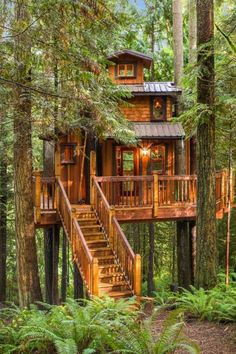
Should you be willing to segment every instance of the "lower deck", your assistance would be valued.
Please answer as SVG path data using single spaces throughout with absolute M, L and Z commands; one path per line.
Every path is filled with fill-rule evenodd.
M 157 221 L 182 220 L 190 220 L 196 218 L 197 200 L 197 177 L 188 175 L 182 176 L 161 176 L 157 174 L 146 176 L 120 176 L 92 177 L 90 192 L 91 206 L 99 205 L 98 195 L 102 194 L 107 205 L 107 207 L 112 209 L 118 221 L 124 222 L 148 220 Z M 41 177 L 39 173 L 35 178 L 35 222 L 38 227 L 44 227 L 60 222 L 57 211 L 59 202 L 57 192 L 57 180 L 53 177 Z M 228 201 L 229 197 L 228 184 L 228 174 L 226 170 L 216 173 L 216 217 L 221 219 L 228 208 Z M 233 203 L 233 192 L 231 191 L 231 200 Z M 75 203 L 71 203 L 73 209 L 73 204 L 76 206 Z M 99 188 L 101 193 L 97 193 Z

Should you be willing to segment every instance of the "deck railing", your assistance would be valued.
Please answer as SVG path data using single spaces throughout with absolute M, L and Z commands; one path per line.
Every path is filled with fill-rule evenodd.
M 98 295 L 98 262 L 97 258 L 93 257 L 86 243 L 86 241 L 77 221 L 75 216 L 73 215 L 73 211 L 70 203 L 62 183 L 60 180 L 56 180 L 56 193 L 57 209 L 62 223 L 67 236 L 72 248 L 73 260 L 77 263 L 86 286 L 89 293 L 94 295 Z
M 95 210 L 101 222 L 105 232 L 107 236 L 111 247 L 115 255 L 116 255 L 130 285 L 135 295 L 140 296 L 141 294 L 141 259 L 140 255 L 134 253 L 119 224 L 117 220 L 114 215 L 116 211 L 109 204 L 104 194 L 95 177 L 93 177 L 92 180 L 91 190 L 92 188 L 91 197 L 91 203 Z
M 157 216 L 157 211 L 159 207 L 181 207 L 196 206 L 197 202 L 197 175 L 171 176 L 159 175 L 155 174 L 154 175 L 144 176 L 117 176 L 95 177 L 95 180 L 99 185 L 103 192 L 106 199 L 110 205 L 116 208 L 133 208 L 150 207 L 154 209 L 154 216 Z M 226 170 L 216 173 L 216 199 L 217 211 L 223 209 L 227 206 L 228 190 L 228 174 Z

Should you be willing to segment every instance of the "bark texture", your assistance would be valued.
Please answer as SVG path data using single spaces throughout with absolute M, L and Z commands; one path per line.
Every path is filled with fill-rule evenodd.
M 61 301 L 64 302 L 66 301 L 67 293 L 67 285 L 68 279 L 67 274 L 68 276 L 67 258 L 67 238 L 65 232 L 63 232 L 62 251 L 62 268 L 61 287 Z
M 214 104 L 214 54 L 213 50 L 214 28 L 214 9 L 213 0 L 197 0 L 197 39 L 199 75 L 197 82 L 198 103 L 205 105 L 206 109 L 201 114 L 201 120 L 198 125 L 197 130 L 197 172 L 198 176 L 197 191 L 197 248 L 196 271 L 196 287 L 211 288 L 216 284 L 216 268 L 217 260 L 216 237 L 216 215 L 215 192 L 215 127 Z
M 196 52 L 197 34 L 197 27 L 196 8 L 196 1 L 194 0 L 188 0 L 189 16 L 189 63 L 194 64 L 196 61 Z
M 74 299 L 80 299 L 84 298 L 83 280 L 78 269 L 77 265 L 74 262 Z
M 42 300 L 38 271 L 38 266 L 35 235 L 32 193 L 32 153 L 31 130 L 31 102 L 30 91 L 23 87 L 18 86 L 15 88 L 14 113 L 14 178 L 15 200 L 15 215 L 17 263 L 19 298 L 20 306 L 27 306 L 31 303 Z M 16 76 L 17 82 L 27 86 L 30 85 L 30 39 L 27 32 L 22 32 L 22 28 L 25 28 L 30 22 L 28 11 L 28 4 L 26 0 L 19 0 L 15 5 L 15 16 L 17 31 L 22 34 L 15 36 L 15 54 Z
M 152 296 L 155 289 L 154 282 L 154 223 L 150 222 L 152 223 L 149 223 L 149 241 L 148 260 L 148 269 L 147 288 L 148 296 Z
M 183 288 L 189 288 L 189 285 L 193 284 L 192 273 L 193 275 L 192 264 L 192 253 L 191 248 L 192 250 L 191 234 L 190 230 L 189 223 L 188 221 L 178 221 L 177 224 L 177 242 L 178 246 L 177 251 L 178 276 L 178 285 Z
M 173 21 L 173 34 L 174 56 L 174 80 L 176 84 L 176 85 L 180 85 L 181 80 L 183 72 L 183 28 L 182 7 L 182 1 L 180 0 L 174 0 L 172 1 Z
M 7 246 L 7 181 L 8 177 L 7 172 L 7 159 L 6 154 L 4 151 L 4 144 L 3 139 L 0 143 L 0 302 L 6 301 L 6 268 Z M 4 118 L 0 114 L 0 128 L 1 140 L 4 136 Z

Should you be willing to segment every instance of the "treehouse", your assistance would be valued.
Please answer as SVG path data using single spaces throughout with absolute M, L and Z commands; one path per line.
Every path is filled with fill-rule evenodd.
M 54 172 L 45 170 L 34 172 L 34 198 L 36 227 L 48 227 L 58 223 L 62 225 L 72 247 L 73 259 L 78 267 L 89 295 L 102 295 L 106 293 L 116 298 L 141 294 L 141 262 L 140 255 L 134 253 L 128 242 L 120 225 L 120 222 L 180 220 L 194 220 L 196 216 L 196 199 L 197 177 L 195 173 L 195 146 L 194 141 L 185 140 L 185 133 L 181 124 L 172 121 L 178 97 L 182 91 L 171 82 L 144 82 L 144 71 L 150 69 L 152 58 L 147 55 L 129 50 L 124 50 L 115 53 L 108 58 L 111 64 L 108 68 L 111 79 L 118 85 L 125 85 L 132 95 L 127 104 L 120 109 L 131 123 L 137 139 L 137 146 L 125 146 L 116 142 L 111 135 L 105 140 L 98 140 L 88 143 L 87 133 L 80 130 L 61 136 L 54 149 Z M 220 219 L 228 209 L 229 192 L 233 199 L 232 191 L 228 191 L 228 174 L 225 170 L 216 173 L 216 215 Z

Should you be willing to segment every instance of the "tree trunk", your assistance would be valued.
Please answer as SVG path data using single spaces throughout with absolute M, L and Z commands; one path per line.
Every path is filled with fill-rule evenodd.
M 150 223 L 149 224 L 149 246 L 148 261 L 149 259 L 148 266 L 148 271 L 147 284 L 147 288 L 148 296 L 152 296 L 155 289 L 154 280 L 154 223 L 152 222 Z
M 59 304 L 58 283 L 58 273 L 59 251 L 59 236 L 60 230 L 59 226 L 55 225 L 55 226 L 48 228 L 44 233 L 44 246 L 45 268 L 45 284 L 46 302 L 50 304 Z
M 216 211 L 215 188 L 215 127 L 214 104 L 214 48 L 213 44 L 214 34 L 214 9 L 213 0 L 197 0 L 197 37 L 199 76 L 197 82 L 197 87 L 198 103 L 206 105 L 204 112 L 201 112 L 201 120 L 198 125 L 197 130 L 197 172 L 198 176 L 197 187 L 197 249 L 196 272 L 196 286 L 208 289 L 212 287 L 216 284 L 217 276 L 217 259 L 216 236 Z
M 174 0 L 172 1 L 173 21 L 173 35 L 174 57 L 174 80 L 177 86 L 180 85 L 182 77 L 183 71 L 183 28 L 182 7 L 182 1 L 180 0 Z
M 64 302 L 66 301 L 67 293 L 67 276 L 68 272 L 67 263 L 67 238 L 65 232 L 63 232 L 62 252 L 62 268 L 61 287 L 61 301 Z
M 0 302 L 6 301 L 6 269 L 7 247 L 7 182 L 8 178 L 7 171 L 7 160 L 6 155 L 4 152 L 3 140 L 0 143 Z M 1 140 L 5 136 L 3 127 L 4 127 L 3 117 L 0 115 L 0 130 Z
M 178 221 L 177 224 L 177 242 L 178 246 L 177 251 L 178 276 L 178 285 L 183 288 L 189 288 L 189 285 L 193 284 L 192 275 L 192 259 L 191 254 L 192 256 L 191 247 L 191 233 L 189 229 L 189 222 L 187 221 Z
M 53 304 L 59 304 L 59 298 L 58 279 L 58 273 L 59 253 L 60 233 L 60 226 L 58 225 L 54 225 L 53 230 L 53 245 L 52 250 L 53 248 L 52 259 L 52 271 L 53 269 L 52 278 L 52 296 Z
M 93 150 L 95 150 L 95 143 L 94 138 L 90 135 L 88 133 L 87 138 L 87 142 L 85 150 L 86 151 L 86 155 L 84 163 L 85 175 L 85 179 L 86 197 L 86 203 L 89 204 L 90 202 L 90 152 Z
M 76 264 L 74 262 L 74 299 L 83 299 L 84 297 L 83 280 Z
M 189 63 L 191 64 L 195 64 L 196 60 L 196 51 L 197 33 L 197 28 L 196 9 L 196 1 L 194 0 L 188 0 L 189 16 Z
M 15 95 L 14 106 L 14 177 L 15 209 L 16 246 L 19 298 L 20 306 L 24 307 L 36 301 L 42 301 L 38 270 L 38 266 L 36 246 L 34 221 L 32 192 L 33 188 L 32 183 L 32 152 L 31 129 L 31 102 L 30 91 L 23 86 L 17 86 L 14 90 Z M 30 39 L 27 30 L 15 37 L 15 50 L 16 80 L 23 85 L 30 86 L 30 70 L 29 68 L 31 56 Z M 15 5 L 16 32 L 19 33 L 30 23 L 30 17 L 28 11 L 29 8 L 26 0 L 19 0 Z

